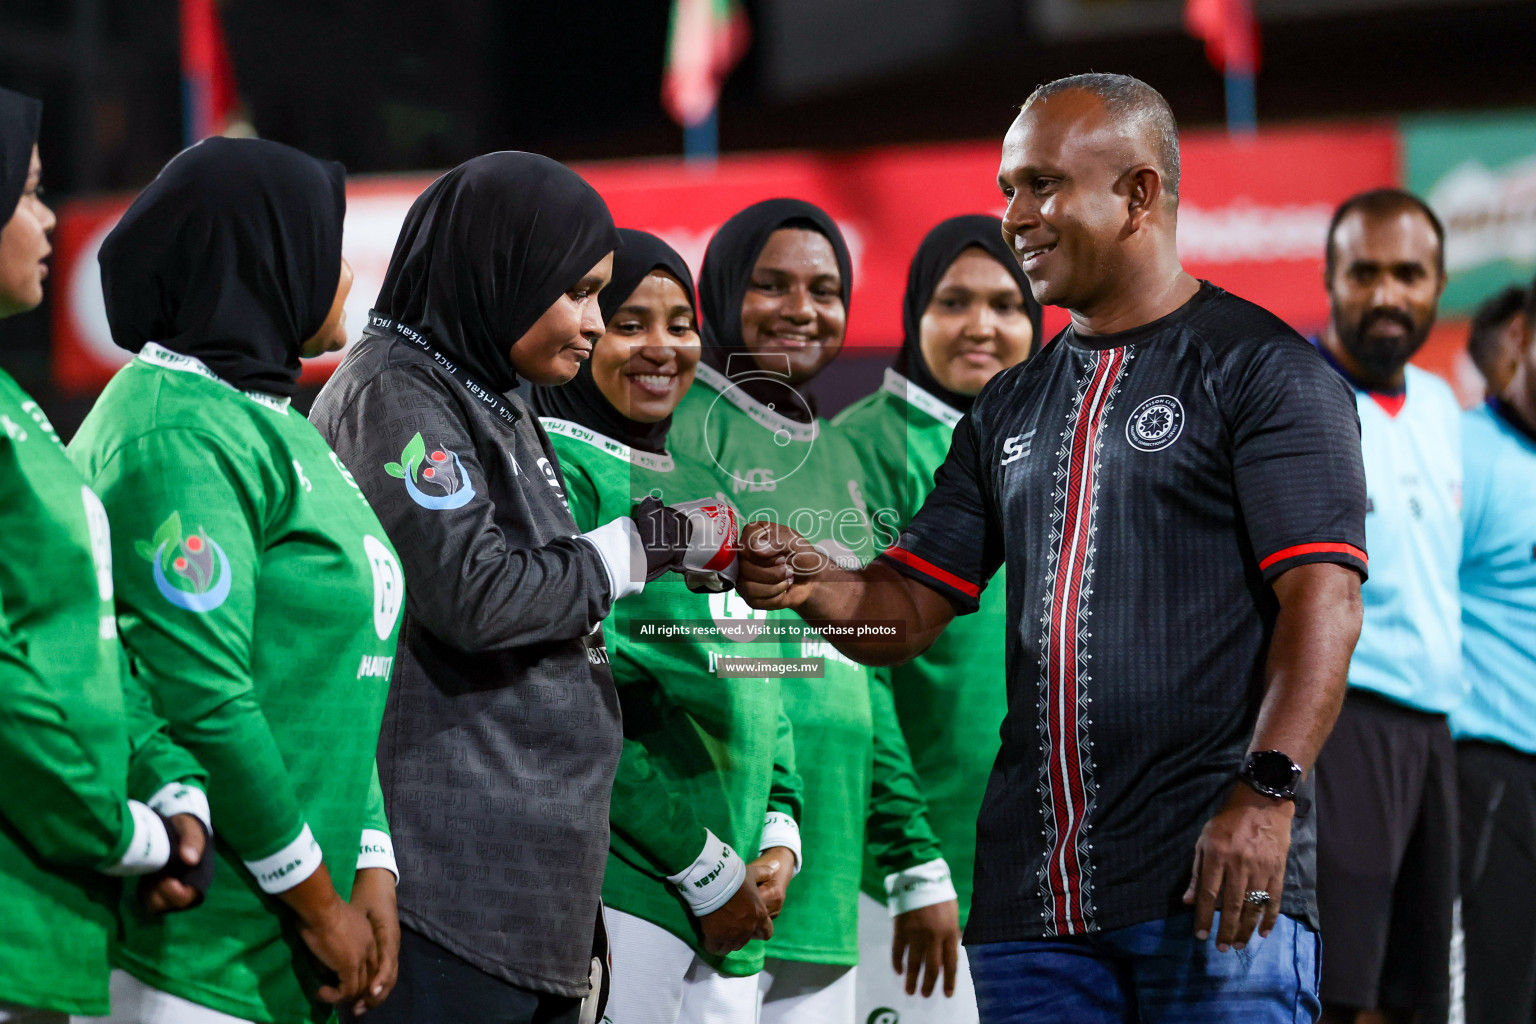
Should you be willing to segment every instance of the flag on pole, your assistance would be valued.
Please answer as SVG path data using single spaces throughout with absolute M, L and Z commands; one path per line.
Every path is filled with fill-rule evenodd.
M 1255 80 L 1259 64 L 1259 31 L 1249 0 L 1186 0 L 1184 21 L 1189 33 L 1204 40 L 1208 61 L 1223 73 L 1229 134 L 1251 136 L 1257 129 Z
M 750 41 L 750 30 L 744 10 L 736 0 L 673 0 L 662 94 L 663 106 L 674 120 L 685 127 L 697 126 L 709 120 L 716 107 L 725 77 L 746 52 Z
M 235 79 L 217 7 L 217 0 L 180 0 L 181 54 L 185 142 L 189 145 L 209 136 L 221 134 L 229 127 L 238 103 Z
M 1207 59 L 1213 67 L 1225 74 L 1255 75 L 1259 68 L 1259 33 L 1249 0 L 1186 0 L 1184 23 L 1189 34 L 1204 40 Z

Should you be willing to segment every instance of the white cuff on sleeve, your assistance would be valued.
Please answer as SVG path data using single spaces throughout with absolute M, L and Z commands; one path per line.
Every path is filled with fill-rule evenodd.
M 366 828 L 362 830 L 359 856 L 355 867 L 360 871 L 366 868 L 384 868 L 392 873 L 398 886 L 400 875 L 393 849 L 392 840 L 389 834 L 377 829 Z
M 791 816 L 782 812 L 770 811 L 766 815 L 760 843 L 760 854 L 773 847 L 786 847 L 793 853 L 795 862 L 794 874 L 798 875 L 803 865 L 800 831 L 798 824 Z
M 940 858 L 888 875 L 885 880 L 890 915 L 894 917 L 900 914 L 957 898 L 947 863 Z
M 322 851 L 306 823 L 297 837 L 283 848 L 268 856 L 255 861 L 244 862 L 263 891 L 269 894 L 281 893 L 301 883 L 319 868 L 323 859 Z
M 608 574 L 612 601 L 641 592 L 644 586 L 646 560 L 644 548 L 637 525 L 629 516 L 623 516 L 578 536 L 594 545 Z
M 703 849 L 693 863 L 681 872 L 667 877 L 679 890 L 695 917 L 702 917 L 720 908 L 736 893 L 746 876 L 746 865 L 731 847 L 706 829 L 706 839 Z
M 150 798 L 148 805 L 164 817 L 171 818 L 178 814 L 191 814 L 201 822 L 209 836 L 213 834 L 209 803 L 205 792 L 196 786 L 180 782 L 173 782 L 165 785 Z
M 127 800 L 132 833 L 127 848 L 117 862 L 104 869 L 105 874 L 118 877 L 143 875 L 155 872 L 167 864 L 171 851 L 171 841 L 165 825 L 155 811 L 141 801 Z

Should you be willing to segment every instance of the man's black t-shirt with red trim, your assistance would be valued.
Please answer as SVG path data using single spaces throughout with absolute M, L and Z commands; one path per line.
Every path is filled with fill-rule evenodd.
M 1007 565 L 1009 710 L 979 820 L 975 897 L 965 940 L 982 943 L 1114 929 L 1179 913 L 1200 831 L 1230 791 L 1249 744 L 1265 687 L 1264 664 L 1279 605 L 1270 585 L 1282 572 L 1307 562 L 1339 562 L 1365 575 L 1365 487 L 1354 395 L 1312 346 L 1271 313 L 1205 283 L 1192 301 L 1158 321 L 1120 334 L 1080 337 L 1070 327 L 1035 358 L 994 378 L 959 425 L 932 494 L 883 561 L 947 596 L 961 613 L 975 610 L 979 593 L 1002 563 Z M 1315 834 L 1308 779 L 1299 800 L 1281 909 L 1316 926 Z

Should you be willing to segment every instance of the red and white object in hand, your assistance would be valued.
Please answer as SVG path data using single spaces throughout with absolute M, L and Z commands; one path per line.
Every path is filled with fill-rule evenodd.
M 739 528 L 739 513 L 727 502 L 718 498 L 706 498 L 671 506 L 688 518 L 689 526 L 686 551 L 678 571 L 682 573 L 689 589 L 698 592 L 721 592 L 732 589 L 738 576 Z

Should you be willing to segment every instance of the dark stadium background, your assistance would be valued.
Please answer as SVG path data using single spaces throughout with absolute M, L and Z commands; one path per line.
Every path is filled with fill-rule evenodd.
M 683 135 L 659 103 L 669 7 L 667 0 L 517 0 L 225 0 L 220 7 L 241 98 L 258 133 L 344 163 L 352 174 L 440 169 L 490 149 L 522 148 L 576 161 L 679 154 Z M 786 149 L 835 151 L 928 141 L 999 138 L 1016 104 L 1040 81 L 1086 69 L 1127 71 L 1163 91 L 1186 128 L 1218 128 L 1224 116 L 1222 80 L 1180 25 L 1180 0 L 746 0 L 754 46 L 726 84 L 719 113 L 722 154 Z M 1264 47 L 1256 97 L 1260 126 L 1429 112 L 1536 108 L 1536 3 L 1435 0 L 1256 0 Z M 176 0 L 3 0 L 0 4 L 0 83 L 46 101 L 41 143 L 50 203 L 139 188 L 183 145 Z M 0 324 L 0 360 L 70 434 L 89 405 L 89 396 L 63 397 L 50 385 L 50 306 Z

